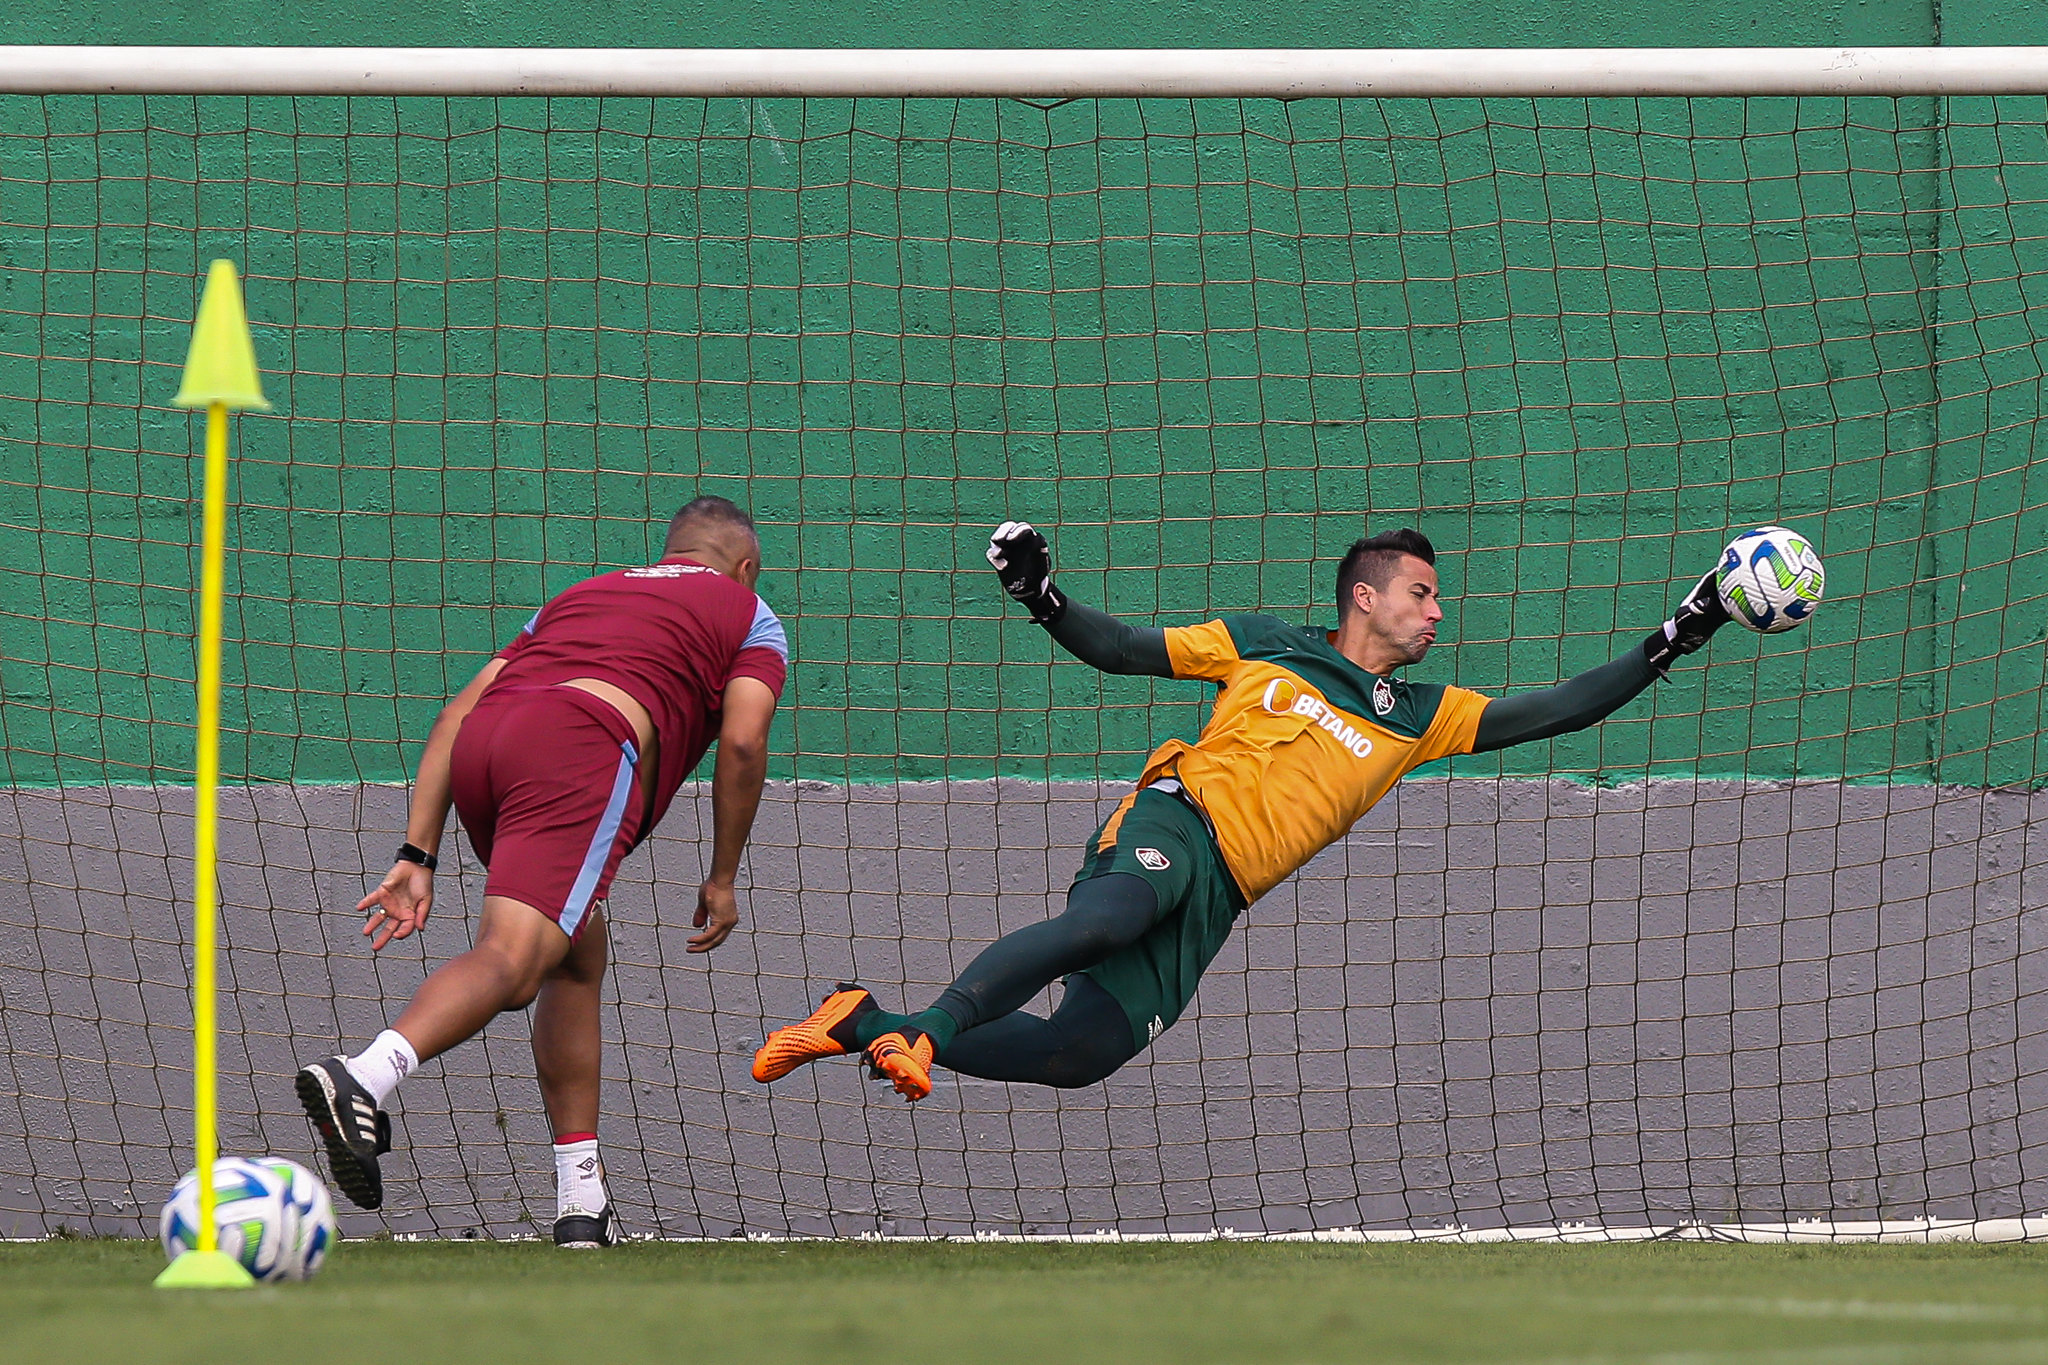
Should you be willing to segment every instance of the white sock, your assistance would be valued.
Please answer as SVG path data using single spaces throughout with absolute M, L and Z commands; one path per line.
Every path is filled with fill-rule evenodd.
M 601 1214 L 609 1203 L 597 1138 L 593 1137 L 554 1145 L 558 1196 L 558 1218 L 576 1212 L 592 1215 Z
M 381 1108 L 385 1099 L 418 1064 L 418 1058 L 412 1045 L 399 1032 L 386 1028 L 360 1055 L 345 1059 L 345 1066 L 352 1076 L 371 1093 L 377 1105 Z

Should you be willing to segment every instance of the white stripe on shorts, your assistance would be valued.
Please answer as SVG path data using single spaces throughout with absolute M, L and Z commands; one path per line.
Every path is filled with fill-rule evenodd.
M 576 880 L 573 884 L 559 922 L 562 931 L 573 937 L 590 908 L 593 894 L 621 825 L 636 774 L 638 754 L 634 744 L 621 743 L 622 755 L 609 801 L 602 815 Z

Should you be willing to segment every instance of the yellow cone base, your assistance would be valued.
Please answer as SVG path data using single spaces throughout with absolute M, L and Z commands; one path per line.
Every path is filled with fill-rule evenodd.
M 202 1289 L 234 1289 L 255 1287 L 256 1281 L 238 1261 L 221 1251 L 187 1250 L 172 1261 L 153 1283 L 159 1288 Z

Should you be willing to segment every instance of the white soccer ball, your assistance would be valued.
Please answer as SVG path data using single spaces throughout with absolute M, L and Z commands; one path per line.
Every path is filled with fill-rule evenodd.
M 317 1271 L 338 1234 L 330 1198 L 321 1179 L 297 1163 L 278 1157 L 249 1158 L 223 1157 L 215 1162 L 217 1244 L 220 1250 L 237 1261 L 258 1281 L 305 1280 Z M 195 1169 L 180 1179 L 162 1213 L 159 1235 L 170 1259 L 198 1245 L 199 1209 L 198 1175 Z
M 1715 574 L 1720 599 L 1735 621 L 1761 633 L 1776 633 L 1794 628 L 1809 619 L 1825 593 L 1825 573 L 1817 552 L 1808 538 L 1784 527 L 1770 526 L 1747 531 L 1728 544 Z
M 331 1200 L 325 1183 L 316 1173 L 297 1163 L 281 1158 L 269 1157 L 262 1160 L 276 1171 L 289 1173 L 290 1183 L 283 1196 L 287 1205 L 297 1216 L 297 1236 L 287 1260 L 287 1279 L 306 1280 L 318 1271 L 330 1249 L 340 1237 Z

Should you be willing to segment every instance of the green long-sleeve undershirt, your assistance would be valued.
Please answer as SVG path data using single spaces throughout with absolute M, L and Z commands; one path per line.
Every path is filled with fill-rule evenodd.
M 1658 677 L 1640 647 L 1631 646 L 1623 655 L 1550 688 L 1489 701 L 1481 715 L 1474 752 L 1486 752 L 1579 730 L 1599 722 L 1645 690 Z M 1163 628 L 1135 626 L 1069 598 L 1060 617 L 1046 626 L 1057 643 L 1080 660 L 1106 673 L 1173 678 Z
M 1108 613 L 1067 598 L 1062 614 L 1045 626 L 1056 642 L 1077 658 L 1106 673 L 1170 678 L 1174 677 L 1162 627 L 1134 627 Z
M 1480 718 L 1473 752 L 1482 753 L 1583 729 L 1601 721 L 1646 689 L 1658 677 L 1639 646 L 1632 646 L 1622 655 L 1550 688 L 1489 701 Z

